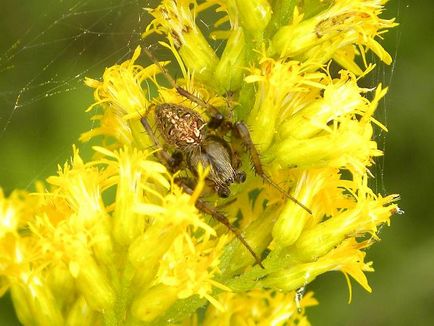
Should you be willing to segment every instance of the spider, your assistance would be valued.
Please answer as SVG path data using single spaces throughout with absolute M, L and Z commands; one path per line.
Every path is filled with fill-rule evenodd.
M 206 180 L 209 186 L 222 198 L 230 197 L 230 186 L 234 183 L 243 183 L 246 179 L 246 173 L 241 170 L 241 162 L 234 148 L 221 135 L 230 132 L 232 136 L 241 140 L 250 155 L 256 174 L 289 199 L 293 201 L 309 213 L 312 214 L 308 208 L 280 187 L 264 172 L 257 149 L 252 141 L 248 128 L 243 121 L 229 122 L 216 108 L 178 85 L 148 49 L 144 49 L 145 53 L 157 66 L 171 85 L 180 95 L 204 108 L 210 120 L 206 122 L 198 112 L 179 104 L 165 103 L 154 105 L 156 128 L 162 139 L 176 150 L 171 154 L 166 151 L 151 127 L 146 116 L 141 117 L 141 122 L 153 144 L 159 150 L 154 153 L 161 162 L 172 172 L 180 171 L 183 161 L 194 176 L 197 176 L 197 164 L 210 168 Z M 231 231 L 252 255 L 259 266 L 263 267 L 261 260 L 244 238 L 239 230 L 230 223 L 226 216 L 200 197 L 195 205 L 201 211 L 211 216 L 216 220 L 224 225 Z M 193 192 L 190 180 L 179 178 L 175 182 L 187 193 L 192 194 Z

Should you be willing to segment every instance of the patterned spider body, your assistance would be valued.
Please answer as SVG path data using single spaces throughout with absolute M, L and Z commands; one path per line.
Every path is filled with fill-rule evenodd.
M 206 124 L 198 113 L 188 108 L 174 104 L 165 103 L 156 106 L 155 112 L 157 128 L 164 139 L 167 143 L 174 146 L 181 151 L 189 151 L 200 146 L 205 138 L 206 136 L 204 128 Z
M 219 196 L 225 198 L 230 195 L 230 185 L 235 182 L 239 183 L 245 181 L 245 173 L 237 170 L 239 163 L 234 158 L 233 151 L 231 147 L 223 138 L 216 135 L 212 131 L 197 112 L 183 106 L 175 104 L 164 103 L 156 106 L 155 110 L 156 122 L 157 128 L 163 139 L 177 150 L 185 157 L 189 169 L 194 175 L 198 175 L 196 169 L 199 164 L 210 169 L 207 179 L 208 183 L 212 186 Z

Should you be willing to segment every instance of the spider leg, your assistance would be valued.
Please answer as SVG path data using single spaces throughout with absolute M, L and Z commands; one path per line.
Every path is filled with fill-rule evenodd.
M 251 138 L 248 128 L 244 122 L 238 120 L 234 125 L 235 132 L 241 139 L 247 148 L 250 154 L 256 173 L 264 179 L 269 184 L 280 192 L 286 197 L 298 205 L 311 215 L 312 215 L 312 211 L 308 208 L 302 203 L 283 189 L 270 178 L 265 172 L 261 163 L 259 154 Z
M 177 85 L 176 82 L 159 62 L 152 53 L 152 52 L 145 48 L 143 49 L 146 54 L 154 63 L 158 67 L 165 77 L 169 83 L 180 95 L 201 106 L 211 113 L 211 118 L 210 124 L 216 128 L 224 121 L 224 117 L 219 111 L 219 110 L 212 105 L 204 101 L 200 98 L 191 93 L 185 89 Z
M 195 204 L 196 208 L 203 212 L 203 213 L 207 214 L 211 216 L 216 220 L 227 227 L 237 238 L 244 246 L 250 253 L 254 258 L 257 264 L 262 268 L 264 267 L 260 258 L 253 249 L 247 242 L 241 233 L 240 230 L 231 225 L 231 224 L 228 220 L 225 215 L 218 211 L 205 201 L 199 198 L 197 199 Z M 177 184 L 187 193 L 191 195 L 194 191 L 182 180 L 176 180 Z
M 220 209 L 224 208 L 231 205 L 237 201 L 237 198 L 232 198 L 232 199 L 227 201 L 224 203 L 217 206 L 216 207 L 217 210 Z
M 166 167 L 173 173 L 179 170 L 182 160 L 182 153 L 176 151 L 171 155 L 165 150 L 163 148 L 155 134 L 152 129 L 146 117 L 142 117 L 140 121 L 150 138 L 153 144 L 158 150 L 154 153 L 160 161 L 165 163 Z

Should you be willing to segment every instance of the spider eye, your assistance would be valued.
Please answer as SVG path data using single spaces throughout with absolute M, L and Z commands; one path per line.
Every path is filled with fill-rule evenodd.
M 218 192 L 219 197 L 224 198 L 228 198 L 230 195 L 230 189 L 227 187 L 218 187 L 216 190 L 217 194 Z
M 221 114 L 219 113 L 213 116 L 212 116 L 207 125 L 208 125 L 209 128 L 213 129 L 217 129 L 221 125 L 224 120 L 224 116 Z
M 236 177 L 235 181 L 238 183 L 244 183 L 246 180 L 246 173 L 243 171 L 236 173 Z

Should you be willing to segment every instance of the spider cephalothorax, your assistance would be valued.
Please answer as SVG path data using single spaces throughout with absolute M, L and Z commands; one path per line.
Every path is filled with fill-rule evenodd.
M 167 143 L 174 146 L 181 151 L 188 151 L 201 146 L 202 143 L 206 136 L 206 130 L 203 128 L 207 125 L 202 119 L 199 113 L 195 111 L 180 105 L 165 103 L 155 106 L 155 112 L 157 128 L 164 139 Z

